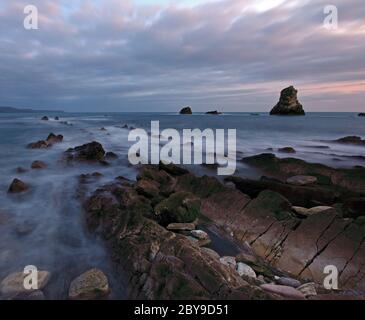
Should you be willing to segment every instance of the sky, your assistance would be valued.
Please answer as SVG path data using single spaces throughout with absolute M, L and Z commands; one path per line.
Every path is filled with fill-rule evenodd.
M 306 111 L 322 111 L 365 112 L 365 0 L 141 0 L 0 0 L 0 106 L 28 107 L 80 112 L 96 111 L 105 112 L 127 111 L 131 112 L 176 111 L 189 104 L 196 111 L 220 110 L 224 112 L 269 111 L 277 103 L 280 91 L 291 84 L 298 88 L 298 96 Z M 37 30 L 26 30 L 23 25 L 24 7 L 29 4 L 36 5 L 39 17 Z M 338 29 L 327 30 L 323 23 L 326 16 L 324 9 L 330 3 L 338 8 Z

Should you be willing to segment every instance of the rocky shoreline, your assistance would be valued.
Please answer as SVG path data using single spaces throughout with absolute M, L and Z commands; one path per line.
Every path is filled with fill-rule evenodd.
M 97 179 L 102 175 L 97 172 L 80 176 L 78 189 L 74 192 L 82 204 L 87 231 L 91 234 L 102 239 L 112 260 L 120 281 L 126 284 L 129 299 L 327 299 L 365 299 L 365 168 L 337 169 L 292 158 L 278 158 L 270 153 L 241 159 L 248 165 L 266 174 L 259 181 L 232 176 L 223 182 L 213 177 L 205 176 L 200 177 L 179 166 L 162 164 L 141 166 L 135 182 L 120 176 L 94 190 L 88 190 L 88 183 Z M 73 280 L 69 287 L 68 299 L 106 299 L 111 291 L 107 275 L 97 268 L 91 268 Z M 106 153 L 102 145 L 95 141 L 66 151 L 62 160 L 67 166 L 75 162 L 108 165 L 112 152 Z M 0 282 L 1 297 L 8 299 L 40 299 L 45 298 L 42 290 L 24 293 L 20 285 L 24 275 L 17 273 L 8 276 Z M 339 272 L 339 289 L 330 291 L 323 288 L 324 268 L 328 265 L 335 265 Z M 24 193 L 33 188 L 19 179 L 14 179 L 8 193 Z M 61 143 L 64 137 L 51 134 L 44 142 L 33 144 L 31 148 L 47 148 L 54 143 Z M 41 290 L 52 280 L 52 276 L 45 270 Z M 32 169 L 43 169 L 45 164 L 37 161 L 37 167 L 33 162 Z

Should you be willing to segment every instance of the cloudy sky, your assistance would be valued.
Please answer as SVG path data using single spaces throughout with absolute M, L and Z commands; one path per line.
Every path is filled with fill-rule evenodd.
M 292 84 L 299 90 L 299 98 L 307 111 L 365 111 L 365 0 L 133 0 L 0 0 L 0 106 L 14 106 L 61 109 L 69 111 L 175 111 L 185 105 L 191 105 L 197 112 L 218 109 L 224 111 L 268 111 L 277 102 L 280 89 Z M 329 4 L 337 5 L 340 22 L 336 31 L 323 28 L 324 7 Z M 39 11 L 39 30 L 24 30 L 24 7 L 29 4 L 36 5 Z

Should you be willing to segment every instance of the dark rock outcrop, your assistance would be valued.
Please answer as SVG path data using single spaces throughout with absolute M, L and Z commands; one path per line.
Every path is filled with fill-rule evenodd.
M 63 140 L 63 136 L 61 135 L 56 135 L 52 133 L 50 133 L 47 138 L 46 140 L 40 140 L 36 142 L 28 144 L 27 148 L 32 149 L 45 149 L 47 148 L 52 147 L 53 144 L 62 142 Z
M 105 152 L 102 145 L 98 142 L 94 141 L 93 142 L 72 148 L 66 151 L 66 156 L 67 160 L 82 161 L 102 161 L 104 160 Z
M 335 169 L 321 164 L 309 163 L 299 159 L 291 158 L 277 158 L 274 154 L 266 153 L 250 157 L 243 158 L 242 161 L 263 171 L 263 173 L 270 176 L 284 181 L 292 176 L 299 175 L 308 175 L 316 177 L 319 185 L 324 185 L 338 187 L 356 193 L 365 194 L 365 168 L 339 169 Z
M 222 113 L 216 110 L 214 111 L 205 112 L 207 113 L 205 114 L 212 115 L 221 115 Z
M 337 143 L 348 144 L 361 145 L 365 145 L 365 140 L 362 140 L 361 137 L 355 136 L 347 136 L 333 141 Z
M 41 120 L 46 121 L 50 120 L 49 119 L 47 116 L 43 116 L 41 119 Z
M 190 115 L 192 114 L 192 110 L 191 107 L 185 107 L 180 110 L 180 114 L 186 115 Z
M 359 113 L 358 116 L 363 117 L 365 117 L 365 113 Z
M 297 90 L 292 86 L 289 87 L 282 90 L 280 95 L 280 99 L 277 105 L 271 110 L 270 114 L 273 115 L 305 115 L 305 113 L 302 106 L 299 102 L 297 98 Z
M 12 182 L 10 186 L 9 185 L 8 193 L 20 193 L 24 192 L 28 190 L 28 185 L 19 179 L 15 178 Z

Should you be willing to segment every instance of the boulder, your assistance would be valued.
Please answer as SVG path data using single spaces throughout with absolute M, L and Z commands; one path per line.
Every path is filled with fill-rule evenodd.
M 59 119 L 60 121 L 59 116 L 56 116 L 54 119 L 54 120 L 59 121 Z
M 240 262 L 238 262 L 237 265 L 237 271 L 240 276 L 246 276 L 250 277 L 255 278 L 257 277 L 255 271 L 248 265 L 244 263 Z
M 282 147 L 284 148 L 279 148 L 278 151 L 282 153 L 296 153 L 296 150 L 294 148 L 290 147 Z
M 209 237 L 207 233 L 201 230 L 193 230 L 189 233 L 191 233 L 191 235 L 199 240 L 204 240 L 209 239 Z
M 10 298 L 15 298 L 19 295 L 31 293 L 37 290 L 41 290 L 48 284 L 50 277 L 50 273 L 47 271 L 38 271 L 38 289 L 26 289 L 24 286 L 24 278 L 28 275 L 22 272 L 13 273 L 9 275 L 1 281 L 0 286 L 0 292 L 3 297 Z
M 69 290 L 69 299 L 86 299 L 90 300 L 97 299 L 101 298 L 109 294 L 110 291 L 109 286 L 108 279 L 104 273 L 100 270 L 96 268 L 93 268 L 82 274 L 78 277 L 72 281 Z
M 203 252 L 210 256 L 212 258 L 216 260 L 219 260 L 220 259 L 220 255 L 215 251 L 209 248 L 203 247 L 201 249 L 202 253 Z
M 302 106 L 299 102 L 297 98 L 297 90 L 292 86 L 289 87 L 282 90 L 280 95 L 280 99 L 276 106 L 271 110 L 270 115 L 305 115 L 305 113 Z
M 43 116 L 41 119 L 41 120 L 46 121 L 50 120 L 49 119 L 47 116 Z
M 68 160 L 81 161 L 100 161 L 104 160 L 105 150 L 104 152 L 103 146 L 99 143 L 95 141 L 93 141 L 93 142 L 82 145 L 66 151 L 66 155 Z
M 313 184 L 317 182 L 317 178 L 313 176 L 309 176 L 299 175 L 298 176 L 294 176 L 287 179 L 286 182 L 289 184 L 302 186 L 309 185 Z
M 160 202 L 155 208 L 155 214 L 158 218 L 161 224 L 167 225 L 171 223 L 190 223 L 196 220 L 200 214 L 200 209 L 201 203 L 199 198 L 190 193 L 186 192 L 176 192 L 171 195 L 166 199 Z
M 28 190 L 28 185 L 22 181 L 16 178 L 12 181 L 12 182 L 10 186 L 9 185 L 8 193 L 20 193 L 24 192 Z
M 191 107 L 185 107 L 180 110 L 180 114 L 186 115 L 190 115 L 192 114 L 192 110 Z
M 28 172 L 28 169 L 27 169 L 23 167 L 17 167 L 16 170 L 17 173 L 22 174 Z
M 264 290 L 271 293 L 279 295 L 287 299 L 301 300 L 305 299 L 305 295 L 301 292 L 293 287 L 280 285 L 270 284 L 264 284 L 260 286 L 263 290 Z
M 236 257 L 228 256 L 224 256 L 219 259 L 220 263 L 229 267 L 232 269 L 236 270 L 237 268 L 237 264 L 235 258 Z
M 31 167 L 33 169 L 43 169 L 47 168 L 47 164 L 45 162 L 37 160 L 37 161 L 32 162 Z

